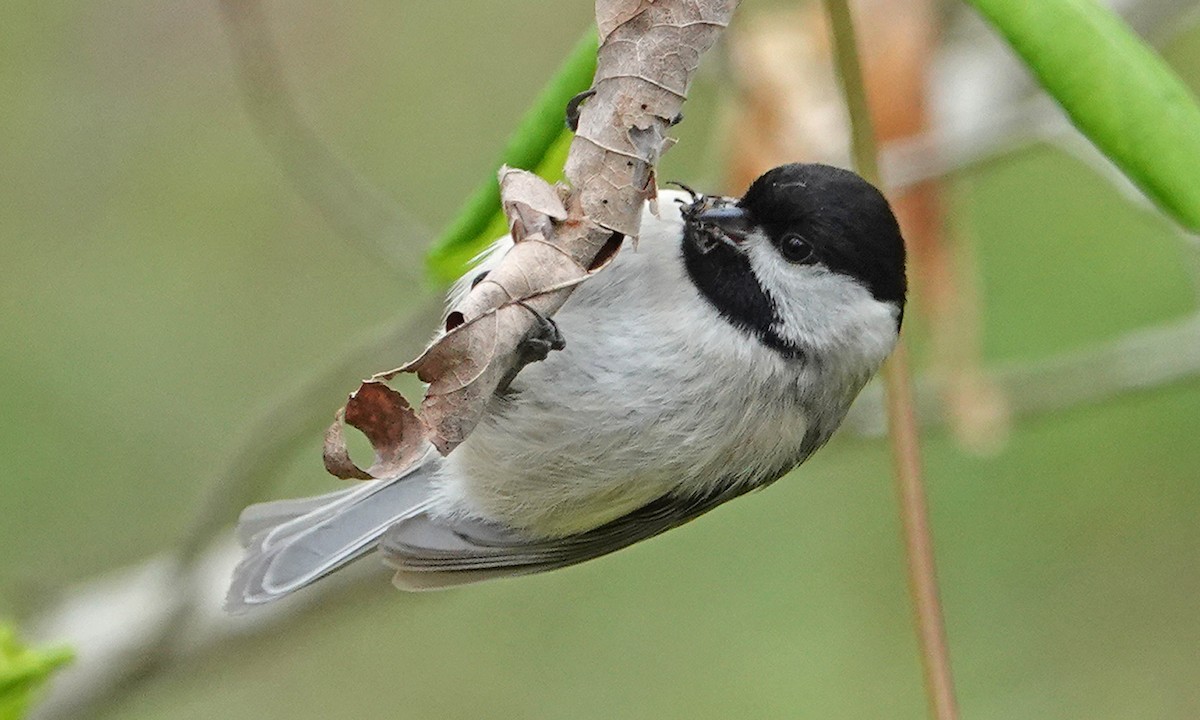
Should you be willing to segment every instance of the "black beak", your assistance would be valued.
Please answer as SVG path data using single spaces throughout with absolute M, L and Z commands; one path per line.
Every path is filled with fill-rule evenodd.
M 700 231 L 710 236 L 714 235 L 736 249 L 744 244 L 748 236 L 754 230 L 754 225 L 748 213 L 743 209 L 734 205 L 725 205 L 712 207 L 698 212 L 690 218 L 697 226 Z

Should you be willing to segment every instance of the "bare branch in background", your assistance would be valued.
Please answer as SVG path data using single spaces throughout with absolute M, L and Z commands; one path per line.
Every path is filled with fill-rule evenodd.
M 385 262 L 394 269 L 402 269 L 396 248 L 401 245 L 427 241 L 431 235 L 403 211 L 398 205 L 369 183 L 336 155 L 305 121 L 289 88 L 281 60 L 275 47 L 261 3 L 257 0 L 219 0 L 218 4 L 230 41 L 247 111 L 259 131 L 259 135 L 302 197 L 317 209 L 338 234 L 374 258 Z
M 34 717 L 43 719 L 78 718 L 116 700 L 167 668 L 174 659 L 240 631 L 247 625 L 224 617 L 221 609 L 225 586 L 241 552 L 230 539 L 219 540 L 244 506 L 260 498 L 289 465 L 297 450 L 318 437 L 327 420 L 328 401 L 339 395 L 347 377 L 359 376 L 390 353 L 414 346 L 441 302 L 431 301 L 414 309 L 408 319 L 373 332 L 328 368 L 297 384 L 291 392 L 280 397 L 253 425 L 237 435 L 241 441 L 219 474 L 210 483 L 210 490 L 193 523 L 176 548 L 142 564 L 77 587 L 32 624 L 36 636 L 67 639 L 77 651 L 76 660 L 55 679 Z M 319 592 L 266 617 L 267 624 L 323 596 Z
M 881 370 L 894 479 L 903 531 L 907 572 L 921 657 L 929 714 L 938 720 L 956 720 L 959 716 L 936 570 L 934 546 L 928 509 L 912 378 L 905 337 L 901 334 L 892 353 Z M 825 0 L 833 44 L 833 53 L 850 121 L 851 152 L 855 168 L 869 182 L 878 186 L 881 182 L 878 159 L 864 79 L 860 64 L 853 17 L 848 0 Z
M 279 630 L 283 625 L 300 620 L 308 610 L 368 583 L 386 588 L 387 569 L 377 564 L 359 563 L 303 592 L 265 608 L 253 617 L 228 615 L 222 608 L 227 582 L 243 551 L 230 537 L 211 544 L 185 569 L 169 554 L 155 556 L 137 565 L 112 571 L 73 587 L 69 595 L 30 627 L 38 637 L 70 638 L 78 659 L 49 688 L 31 714 L 31 720 L 73 720 L 97 715 L 181 661 L 236 646 L 237 641 Z M 179 609 L 186 604 L 188 612 L 181 618 Z M 170 643 L 161 642 L 162 637 L 170 637 Z
M 1113 341 L 1042 360 L 1003 364 L 987 371 L 1009 399 L 1014 417 L 1032 417 L 1105 401 L 1122 394 L 1148 390 L 1193 378 L 1200 374 L 1200 315 L 1133 331 Z M 880 388 L 872 386 L 862 393 L 846 420 L 846 426 L 857 433 L 868 436 L 881 436 L 887 431 L 882 421 L 882 396 Z M 918 382 L 918 416 L 922 424 L 931 425 L 945 421 L 936 403 L 938 392 L 937 378 L 927 377 Z

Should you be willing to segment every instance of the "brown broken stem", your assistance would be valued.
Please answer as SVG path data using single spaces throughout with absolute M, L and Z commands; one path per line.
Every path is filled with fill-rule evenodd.
M 933 544 L 923 479 L 919 440 L 906 347 L 902 337 L 883 371 L 893 462 L 908 561 L 908 573 L 919 635 L 929 710 L 935 720 L 956 720 L 958 714 L 937 582 Z M 847 0 L 825 0 L 833 37 L 836 61 L 851 121 L 852 154 L 859 173 L 878 187 L 880 180 L 876 150 L 855 40 L 853 21 Z

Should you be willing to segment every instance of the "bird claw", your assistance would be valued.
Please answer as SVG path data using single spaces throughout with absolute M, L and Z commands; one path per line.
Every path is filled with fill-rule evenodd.
M 589 89 L 574 96 L 569 100 L 565 111 L 567 127 L 573 132 L 577 132 L 580 116 L 580 109 L 583 102 L 596 94 L 596 90 Z
M 551 351 L 564 349 L 566 345 L 565 339 L 556 323 L 523 301 L 519 300 L 515 302 L 533 314 L 537 322 L 518 346 L 516 362 L 509 372 L 499 382 L 496 393 L 502 395 L 509 393 L 511 384 L 522 368 L 531 363 L 545 360 Z
M 523 301 L 517 301 L 517 304 L 529 311 L 537 321 L 527 337 L 522 341 L 520 351 L 522 359 L 526 363 L 544 360 L 551 351 L 564 349 L 566 345 L 565 338 L 556 323 Z

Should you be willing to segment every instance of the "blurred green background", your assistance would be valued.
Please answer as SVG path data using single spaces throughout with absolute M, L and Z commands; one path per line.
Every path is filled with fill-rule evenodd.
M 219 17 L 211 3 L 25 1 L 0 9 L 0 614 L 31 617 L 70 583 L 146 557 L 176 541 L 195 513 L 215 473 L 270 402 L 329 364 L 380 323 L 405 317 L 435 296 L 420 260 L 432 233 L 396 238 L 402 270 L 390 270 L 337 237 L 283 176 L 245 114 Z M 885 443 L 843 435 L 794 476 L 665 537 L 568 571 L 430 595 L 399 595 L 384 583 L 341 596 L 269 638 L 240 642 L 165 673 L 105 711 L 103 718 L 837 717 L 922 717 L 924 704 Z M 966 455 L 940 431 L 926 436 L 930 494 L 948 627 L 964 718 L 1186 718 L 1200 712 L 1200 378 L 1018 423 L 1003 452 L 987 459 Z M 295 92 L 313 126 L 357 168 L 431 229 L 439 228 L 486 173 L 509 130 L 591 18 L 591 2 L 321 2 L 298 0 L 267 5 Z M 951 198 L 952 221 L 977 237 L 988 360 L 1035 359 L 1193 312 L 1196 304 L 1187 251 L 1165 222 L 1132 209 L 1087 167 L 1044 148 L 997 161 L 958 177 Z M 720 73 L 703 75 L 661 176 L 715 184 L 714 109 Z M 315 431 L 273 496 L 328 490 Z M 1194 90 L 1200 88 L 1200 32 L 1190 32 L 1166 48 L 1167 57 Z M 353 372 L 318 407 L 319 427 L 363 374 L 405 360 L 422 336 L 391 357 Z

